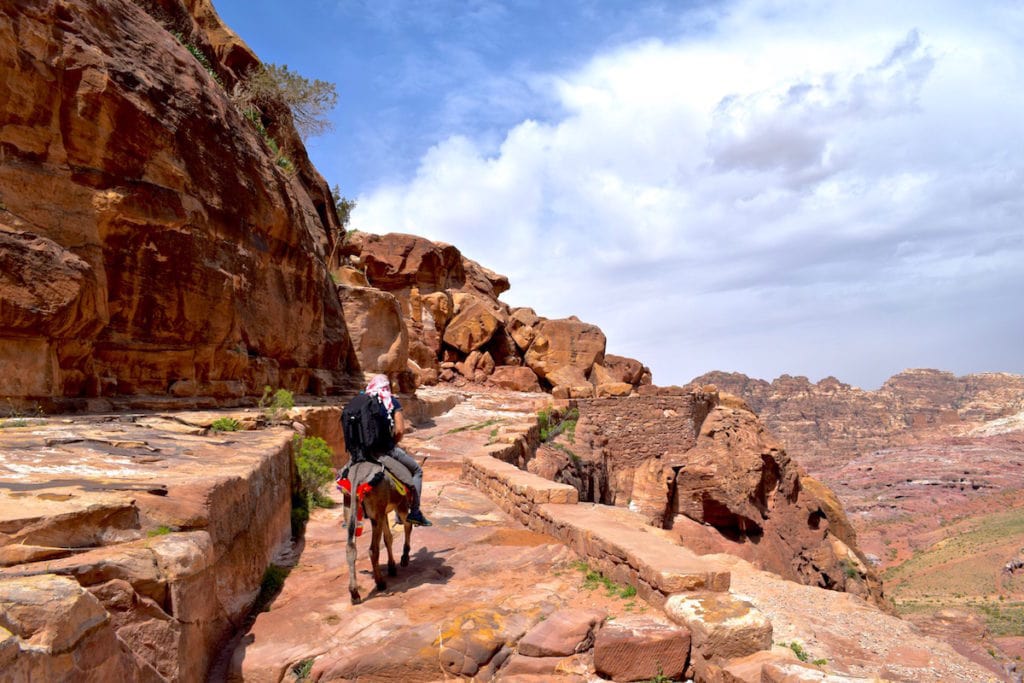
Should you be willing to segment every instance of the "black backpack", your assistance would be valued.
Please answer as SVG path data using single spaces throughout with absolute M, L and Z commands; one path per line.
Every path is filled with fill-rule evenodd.
M 394 446 L 390 422 L 385 409 L 377 397 L 366 393 L 361 393 L 349 401 L 343 409 L 341 419 L 346 450 L 352 455 L 354 462 L 369 458 L 374 459 L 378 455 L 389 452 Z

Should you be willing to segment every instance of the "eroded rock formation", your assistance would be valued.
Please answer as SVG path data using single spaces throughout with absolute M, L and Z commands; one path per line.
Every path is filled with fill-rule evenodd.
M 664 393 L 620 399 L 577 400 L 572 404 L 580 414 L 572 438 L 565 434 L 541 448 L 527 467 L 531 472 L 575 486 L 583 500 L 626 506 L 642 514 L 651 525 L 673 530 L 684 545 L 701 553 L 730 553 L 793 581 L 854 593 L 884 605 L 881 582 L 857 546 L 856 535 L 834 493 L 822 483 L 806 474 L 746 404 L 708 388 L 685 392 L 667 389 Z
M 354 232 L 340 251 L 342 263 L 335 271 L 349 326 L 354 332 L 360 371 L 401 374 L 394 361 L 404 349 L 408 359 L 407 376 L 414 377 L 416 383 L 471 382 L 528 391 L 546 389 L 560 396 L 626 395 L 651 382 L 651 371 L 637 360 L 606 354 L 606 337 L 598 327 L 573 317 L 557 320 L 543 318 L 530 308 L 511 308 L 497 297 L 509 288 L 508 279 L 465 257 L 453 246 L 406 234 L 373 235 Z M 396 301 L 404 324 L 400 330 L 389 319 L 371 353 L 365 353 L 358 328 L 361 321 L 349 312 L 353 309 L 366 310 L 366 287 Z M 383 348 L 397 350 L 382 356 L 376 350 Z

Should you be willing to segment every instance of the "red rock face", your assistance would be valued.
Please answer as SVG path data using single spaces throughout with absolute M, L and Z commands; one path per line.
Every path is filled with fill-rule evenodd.
M 137 3 L 126 0 L 36 1 L 0 7 L 0 67 L 7 85 L 0 94 L 0 188 L 0 232 L 4 239 L 0 318 L 0 394 L 29 399 L 168 393 L 171 386 L 184 380 L 202 395 L 215 395 L 232 381 L 249 393 L 260 392 L 264 382 L 308 392 L 318 371 L 344 371 L 348 340 L 323 260 L 327 229 L 335 224 L 326 182 L 311 167 L 287 120 L 270 131 L 290 154 L 297 170 L 291 174 L 276 166 L 267 145 L 185 47 Z M 214 58 L 221 79 L 230 87 L 238 70 L 256 62 L 249 49 L 220 24 L 207 2 L 190 2 L 198 20 L 177 2 L 162 3 L 176 13 L 187 39 Z

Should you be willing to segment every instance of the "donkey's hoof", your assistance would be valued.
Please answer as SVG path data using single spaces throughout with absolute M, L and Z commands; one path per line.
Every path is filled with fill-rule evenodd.
M 361 599 L 358 591 L 350 591 L 351 602 L 353 605 L 357 605 L 361 603 Z
M 397 568 L 394 562 L 389 562 L 387 570 L 388 576 L 394 577 L 397 576 Z
M 376 582 L 376 588 L 378 591 L 382 591 L 386 590 L 387 585 L 385 581 L 381 580 L 383 581 L 380 581 Z
M 409 555 L 407 554 L 403 554 L 401 558 L 400 563 L 402 567 L 407 567 L 409 563 Z

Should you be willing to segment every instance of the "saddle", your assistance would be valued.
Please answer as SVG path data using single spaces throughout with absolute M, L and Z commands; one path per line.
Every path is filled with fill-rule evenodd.
M 412 474 L 402 463 L 388 455 L 383 455 L 378 460 L 368 459 L 352 462 L 345 466 L 339 475 L 337 482 L 338 487 L 347 492 L 351 490 L 351 482 L 355 480 L 357 488 L 365 483 L 371 487 L 376 486 L 386 474 L 391 476 L 399 492 L 404 495 L 413 484 Z

